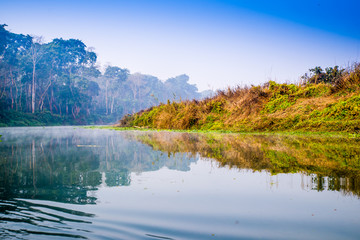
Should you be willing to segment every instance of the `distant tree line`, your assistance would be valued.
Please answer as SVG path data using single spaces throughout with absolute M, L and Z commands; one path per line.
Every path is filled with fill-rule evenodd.
M 162 82 L 156 77 L 139 73 L 131 74 L 128 69 L 108 65 L 103 73 L 99 70 L 99 66 L 96 65 L 97 55 L 80 40 L 74 39 L 65 40 L 61 38 L 54 39 L 50 42 L 44 43 L 41 37 L 12 33 L 6 29 L 7 25 L 3 24 L 0 27 L 0 121 L 2 113 L 6 112 L 28 113 L 32 114 L 46 112 L 52 115 L 59 115 L 64 121 L 81 124 L 109 122 L 114 122 L 126 114 L 136 112 L 168 100 L 175 101 L 189 99 L 199 99 L 203 97 L 195 85 L 189 84 L 189 76 L 181 75 Z

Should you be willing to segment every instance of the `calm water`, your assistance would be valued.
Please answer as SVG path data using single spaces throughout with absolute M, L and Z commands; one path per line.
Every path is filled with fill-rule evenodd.
M 355 139 L 304 137 L 255 136 L 228 134 L 203 134 L 98 130 L 69 127 L 0 128 L 1 139 L 0 146 L 0 239 L 69 239 L 73 238 L 88 239 L 360 239 L 360 142 Z

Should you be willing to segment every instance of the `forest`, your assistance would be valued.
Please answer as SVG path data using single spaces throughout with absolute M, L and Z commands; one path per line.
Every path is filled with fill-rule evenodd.
M 195 84 L 189 84 L 189 76 L 184 74 L 162 81 L 154 76 L 137 73 L 130 73 L 129 69 L 109 65 L 102 68 L 97 63 L 97 54 L 81 40 L 56 38 L 50 42 L 46 42 L 40 37 L 14 33 L 8 30 L 6 24 L 1 24 L 0 29 L 0 126 L 62 125 L 76 124 L 77 125 L 114 123 L 125 115 L 137 112 L 155 105 L 169 101 L 175 101 L 197 99 L 201 99 L 211 95 L 212 91 L 199 92 Z

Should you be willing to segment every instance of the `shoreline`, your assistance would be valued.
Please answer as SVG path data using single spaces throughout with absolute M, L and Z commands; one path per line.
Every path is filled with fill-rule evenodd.
M 242 131 L 220 130 L 199 130 L 195 129 L 191 130 L 171 129 L 157 129 L 153 128 L 133 127 L 126 127 L 104 126 L 83 126 L 84 128 L 95 129 L 106 129 L 120 131 L 143 131 L 166 132 L 173 132 L 196 133 L 205 133 L 228 134 L 251 135 L 268 135 L 291 136 L 308 136 L 315 137 L 313 136 L 326 137 L 338 137 L 347 138 L 360 139 L 360 133 L 336 132 L 314 132 L 306 131 L 308 132 L 298 131 L 252 131 L 246 132 Z

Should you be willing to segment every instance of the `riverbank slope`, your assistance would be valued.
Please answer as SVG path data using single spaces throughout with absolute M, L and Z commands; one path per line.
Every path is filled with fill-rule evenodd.
M 327 68 L 325 72 L 319 71 L 304 80 L 303 84 L 281 84 L 271 81 L 261 86 L 243 87 L 230 88 L 224 91 L 218 91 L 215 96 L 201 101 L 192 101 L 170 102 L 130 115 L 125 116 L 116 126 L 121 127 L 135 127 L 159 129 L 202 130 L 227 130 L 237 132 L 292 131 L 339 132 L 358 133 L 360 129 L 360 64 L 355 64 L 350 70 L 340 70 L 336 68 Z

